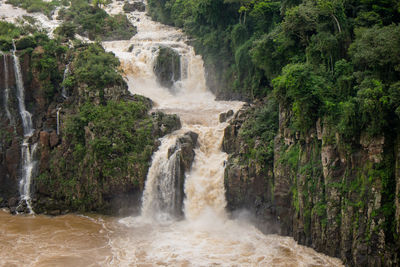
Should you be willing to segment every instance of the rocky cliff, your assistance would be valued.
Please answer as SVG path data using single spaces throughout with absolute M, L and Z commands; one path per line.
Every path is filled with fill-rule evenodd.
M 33 171 L 32 198 L 32 206 L 35 212 L 54 215 L 74 211 L 96 211 L 106 213 L 130 213 L 138 209 L 142 190 L 153 151 L 158 147 L 158 138 L 181 127 L 179 118 L 175 115 L 149 114 L 152 104 L 151 100 L 130 94 L 125 83 L 117 70 L 120 62 L 111 54 L 105 52 L 98 44 L 86 45 L 69 48 L 42 35 L 33 35 L 26 46 L 15 52 L 20 59 L 27 110 L 32 114 L 34 133 L 29 139 L 29 144 L 37 144 L 37 149 L 34 155 L 35 167 Z M 21 146 L 23 138 L 22 124 L 18 106 L 14 65 L 11 53 L 0 56 L 0 99 L 2 107 L 0 113 L 0 207 L 10 207 L 12 212 L 26 212 L 26 205 L 21 205 L 19 183 L 22 175 L 21 156 Z
M 399 266 L 399 224 L 400 220 L 399 203 L 399 148 L 398 137 L 390 136 L 378 136 L 373 138 L 363 133 L 349 142 L 343 141 L 321 117 L 307 135 L 292 131 L 288 124 L 292 115 L 284 106 L 279 108 L 267 100 L 246 107 L 238 112 L 225 131 L 223 147 L 229 155 L 225 176 L 226 194 L 230 211 L 245 208 L 252 211 L 258 219 L 258 224 L 262 230 L 271 232 L 271 221 L 274 226 L 279 225 L 281 234 L 292 236 L 300 243 L 310 246 L 329 255 L 339 257 L 349 266 Z M 266 130 L 257 132 L 257 120 L 260 116 L 264 118 L 276 118 L 278 123 L 275 135 L 263 136 Z M 272 158 L 267 154 L 272 145 Z M 276 116 L 274 109 L 279 112 L 279 120 Z

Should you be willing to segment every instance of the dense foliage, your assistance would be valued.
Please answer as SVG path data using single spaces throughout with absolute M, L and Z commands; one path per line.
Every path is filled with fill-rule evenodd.
M 247 118 L 238 135 L 245 142 L 238 156 L 244 163 L 258 162 L 264 168 L 279 168 L 280 164 L 291 170 L 286 175 L 293 184 L 291 201 L 298 215 L 303 214 L 306 234 L 310 233 L 311 211 L 320 216 L 322 228 L 327 226 L 326 210 L 338 209 L 341 204 L 324 202 L 325 193 L 335 187 L 345 203 L 344 207 L 352 206 L 365 211 L 368 198 L 373 198 L 368 192 L 373 191 L 375 184 L 382 184 L 380 192 L 382 196 L 381 206 L 373 211 L 373 221 L 385 216 L 385 223 L 375 228 L 384 231 L 387 244 L 398 244 L 398 236 L 395 229 L 396 223 L 394 219 L 396 191 L 395 186 L 395 150 L 400 122 L 400 3 L 394 0 L 281 0 L 149 0 L 150 14 L 159 21 L 181 27 L 189 34 L 196 49 L 203 56 L 211 81 L 218 80 L 217 87 L 223 88 L 222 97 L 231 98 L 239 93 L 244 99 L 254 100 L 267 97 L 263 107 Z M 321 143 L 315 136 L 315 132 L 322 127 L 322 144 L 340 150 L 350 167 L 335 181 L 325 181 L 325 187 L 313 192 L 322 174 Z M 361 147 L 384 136 L 383 161 L 378 164 L 370 163 L 359 171 L 354 165 Z M 321 201 L 313 204 L 308 203 L 310 194 L 321 194 Z M 305 184 L 297 183 L 301 177 L 308 177 Z M 371 236 L 365 231 L 363 237 L 369 243 Z M 281 127 L 280 136 L 276 137 L 279 122 Z M 274 140 L 280 141 L 279 146 L 274 148 Z M 329 171 L 335 172 L 339 166 L 334 166 Z M 310 157 L 310 145 L 315 153 Z M 281 151 L 277 158 L 272 152 Z M 357 218 L 354 224 L 356 230 L 359 222 Z M 339 226 L 341 218 L 337 216 L 336 221 Z M 278 120 L 278 107 L 275 103 L 279 104 L 280 115 Z M 356 203 L 350 201 L 355 195 Z
M 66 9 L 61 9 L 59 13 L 59 18 L 65 21 L 57 30 L 59 34 L 69 39 L 73 39 L 75 33 L 77 33 L 92 40 L 116 40 L 120 39 L 123 40 L 130 39 L 137 32 L 136 28 L 132 25 L 124 14 L 119 14 L 111 16 L 107 14 L 107 12 L 101 8 L 100 1 L 97 1 L 93 6 L 88 0 L 71 0 L 71 6 Z
M 207 66 L 216 71 L 216 76 L 227 91 L 240 91 L 243 97 L 252 99 L 266 96 L 273 90 L 280 104 L 290 107 L 294 114 L 292 124 L 294 131 L 307 132 L 310 126 L 314 125 L 317 118 L 324 116 L 329 118 L 343 137 L 350 138 L 359 134 L 362 130 L 366 130 L 372 135 L 378 135 L 389 129 L 394 129 L 399 123 L 398 83 L 400 76 L 400 25 L 400 7 L 397 1 L 331 0 L 276 1 L 268 0 L 208 0 L 194 1 L 166 0 L 149 0 L 150 12 L 155 19 L 184 28 L 194 39 L 194 46 L 204 57 Z
M 120 63 L 118 59 L 113 55 L 115 54 L 105 52 L 103 48 L 98 44 L 92 44 L 79 51 L 74 62 L 74 76 L 70 78 L 76 83 L 84 83 L 88 85 L 90 89 L 96 89 L 100 90 L 106 87 L 114 85 L 122 85 L 123 81 L 122 77 L 117 69 Z
M 13 24 L 7 22 L 1 21 L 0 22 L 0 51 L 8 51 L 12 49 L 12 40 L 19 37 L 21 34 L 21 29 L 19 28 Z
M 27 10 L 27 12 L 41 12 L 49 17 L 53 16 L 56 7 L 61 7 L 58 18 L 56 18 L 64 21 L 62 25 L 56 29 L 56 33 L 63 37 L 67 40 L 74 39 L 76 33 L 92 40 L 115 40 L 119 39 L 123 40 L 130 39 L 137 32 L 136 28 L 132 25 L 124 14 L 110 15 L 101 7 L 108 3 L 111 1 L 93 0 L 95 1 L 83 0 L 54 0 L 50 1 L 36 0 L 8 0 L 7 3 Z
M 61 4 L 65 5 L 69 5 L 67 0 L 62 1 L 58 0 L 47 1 L 39 0 L 7 0 L 7 2 L 6 3 L 26 9 L 28 13 L 36 12 L 40 12 L 50 17 L 56 7 L 61 5 Z
M 132 190 L 132 184 L 138 188 L 142 186 L 143 178 L 147 172 L 150 158 L 154 148 L 154 138 L 152 134 L 152 122 L 151 117 L 147 115 L 148 105 L 140 100 L 133 102 L 109 102 L 105 105 L 95 105 L 91 103 L 87 103 L 81 106 L 78 113 L 67 117 L 63 140 L 65 148 L 52 151 L 49 171 L 43 172 L 37 180 L 39 186 L 51 188 L 51 196 L 56 199 L 64 199 L 65 203 L 73 210 L 81 210 L 106 209 L 104 198 L 117 188 L 125 188 L 124 190 Z M 118 190 L 123 194 L 123 189 Z

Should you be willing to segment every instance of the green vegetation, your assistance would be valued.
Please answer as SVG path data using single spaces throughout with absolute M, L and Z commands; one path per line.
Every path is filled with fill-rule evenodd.
M 107 3 L 105 2 L 95 1 L 92 6 L 88 0 L 71 0 L 71 6 L 67 9 L 64 8 L 60 10 L 58 19 L 64 20 L 64 22 L 56 31 L 58 34 L 68 39 L 73 39 L 74 34 L 77 33 L 82 36 L 89 38 L 91 40 L 100 40 L 104 41 L 111 40 L 127 40 L 137 33 L 136 27 L 132 25 L 124 14 L 119 14 L 111 16 L 107 14 L 107 12 L 100 7 Z
M 64 197 L 66 202 L 70 204 L 72 209 L 88 210 L 101 208 L 104 203 L 101 194 L 110 194 L 113 188 L 123 188 L 133 184 L 137 187 L 142 184 L 149 165 L 149 160 L 154 148 L 154 140 L 152 134 L 152 119 L 147 115 L 148 107 L 143 101 L 131 102 L 111 102 L 104 105 L 96 105 L 89 103 L 82 105 L 77 114 L 68 116 L 66 123 L 63 140 L 68 146 L 69 153 L 64 155 L 58 149 L 53 152 L 49 170 L 41 175 L 40 182 L 51 188 L 52 197 L 59 199 Z
M 100 40 L 104 41 L 111 40 L 127 40 L 137 33 L 136 27 L 132 25 L 124 14 L 119 14 L 111 16 L 102 8 L 111 1 L 96 0 L 92 1 L 86 0 L 53 0 L 49 2 L 41 0 L 7 0 L 8 3 L 27 10 L 27 12 L 40 12 L 49 17 L 53 15 L 55 8 L 61 6 L 58 19 L 64 20 L 63 24 L 54 31 L 66 40 L 74 39 L 75 33 L 79 34 L 92 40 Z M 27 20 L 32 24 L 32 19 Z
M 398 253 L 399 240 L 395 228 L 395 157 L 400 121 L 400 7 L 398 1 L 392 0 L 281 0 L 149 0 L 150 15 L 155 19 L 184 29 L 192 38 L 196 51 L 203 56 L 212 88 L 221 97 L 231 98 L 241 95 L 242 99 L 265 101 L 243 125 L 240 131 L 242 154 L 234 155 L 236 162 L 250 166 L 255 159 L 264 168 L 277 168 L 279 179 L 287 179 L 290 187 L 291 204 L 285 206 L 294 210 L 293 218 L 287 219 L 297 232 L 293 233 L 302 242 L 310 244 L 328 238 L 334 238 L 338 248 L 319 248 L 337 256 L 342 255 L 348 265 L 353 265 L 357 257 L 363 253 L 353 248 L 358 246 L 370 248 L 377 257 L 390 261 L 384 254 L 394 246 L 393 255 Z M 277 141 L 287 141 L 292 144 L 287 147 L 281 144 L 279 160 L 273 159 L 273 141 L 278 129 L 278 120 L 282 131 Z M 352 247 L 342 248 L 344 237 L 335 239 L 334 235 L 340 233 L 352 237 Z M 385 251 L 377 249 L 382 232 L 385 238 Z M 383 151 L 373 151 L 375 146 L 379 147 L 381 137 L 385 137 Z M 381 159 L 370 159 L 375 152 Z M 279 121 L 276 114 L 278 104 L 280 112 Z M 322 165 L 321 154 L 327 157 Z M 376 264 L 372 261 L 357 265 Z M 344 248 L 348 252 L 350 256 L 343 255 Z
M 345 140 L 350 140 L 365 130 L 372 136 L 380 135 L 387 130 L 395 129 L 399 124 L 398 82 L 400 77 L 400 15 L 397 1 L 349 1 L 327 0 L 312 1 L 234 0 L 204 0 L 198 1 L 162 0 L 149 0 L 150 13 L 156 20 L 183 28 L 187 33 L 195 38 L 193 42 L 196 49 L 203 57 L 207 66 L 215 72 L 214 77 L 225 90 L 229 92 L 239 92 L 245 98 L 251 99 L 265 97 L 273 89 L 279 103 L 289 108 L 294 115 L 291 121 L 292 129 L 305 134 L 315 123 L 317 118 L 325 116 Z
M 181 76 L 181 67 L 180 56 L 177 52 L 170 48 L 165 47 L 161 47 L 154 66 L 154 70 L 157 76 L 159 83 L 163 86 L 171 88 L 174 82 L 180 80 Z
M 1 21 L 0 22 L 0 51 L 8 51 L 12 49 L 12 40 L 19 37 L 21 34 L 21 29 L 19 28 L 13 24 L 7 22 Z
M 55 8 L 63 3 L 65 5 L 67 5 L 67 0 L 62 1 L 58 0 L 53 0 L 49 2 L 41 0 L 7 0 L 7 2 L 5 2 L 14 6 L 20 7 L 27 10 L 27 12 L 31 13 L 34 12 L 40 12 L 44 14 L 49 17 L 51 16 Z
M 247 118 L 240 130 L 239 137 L 247 144 L 250 149 L 249 153 L 245 155 L 247 160 L 254 159 L 265 169 L 272 168 L 274 157 L 274 140 L 278 127 L 278 106 L 274 98 L 268 98 L 261 109 L 258 109 Z
M 44 33 L 36 31 L 30 32 L 25 29 L 6 22 L 0 22 L 0 50 L 5 51 L 9 51 L 13 49 L 12 44 L 12 40 L 15 40 L 16 49 L 17 49 L 20 56 L 28 54 L 30 66 L 28 74 L 28 80 L 32 79 L 34 73 L 38 73 L 37 77 L 40 83 L 38 90 L 44 90 L 48 102 L 50 102 L 60 88 L 60 84 L 62 80 L 62 74 L 59 69 L 59 62 L 62 62 L 69 49 L 69 48 L 61 44 L 59 40 L 52 40 Z M 23 61 L 25 57 L 21 57 L 21 61 Z
M 123 80 L 120 74 L 117 70 L 117 68 L 120 64 L 119 60 L 112 53 L 108 53 L 102 48 L 100 44 L 92 44 L 79 51 L 73 64 L 75 66 L 74 73 L 74 80 L 77 84 L 81 83 L 85 83 L 89 86 L 89 90 L 96 89 L 100 90 L 112 85 L 123 85 Z
M 111 53 L 107 53 L 97 42 L 69 50 L 64 57 L 73 58 L 70 66 L 72 70 L 63 84 L 70 93 L 70 97 L 62 107 L 66 114 L 61 125 L 62 144 L 53 149 L 49 150 L 50 157 L 46 168 L 42 169 L 36 182 L 38 187 L 42 188 L 46 195 L 56 202 L 47 202 L 41 209 L 65 209 L 85 211 L 97 211 L 110 212 L 110 199 L 120 194 L 142 190 L 148 169 L 151 156 L 156 146 L 155 140 L 165 133 L 158 132 L 158 125 L 165 124 L 169 131 L 176 128 L 179 119 L 175 116 L 165 115 L 161 113 L 153 116 L 148 114 L 152 103 L 146 98 L 138 96 L 127 97 L 127 88 L 118 69 L 120 64 L 118 59 Z M 38 49 L 33 50 L 32 55 L 34 61 L 33 70 L 38 70 L 39 79 L 42 85 L 51 80 L 52 71 L 47 69 L 62 59 L 57 57 L 57 51 L 62 51 L 61 47 L 54 47 L 54 57 L 50 49 L 53 41 L 49 40 L 48 47 L 43 46 L 38 56 Z M 104 92 L 113 87 L 112 96 Z

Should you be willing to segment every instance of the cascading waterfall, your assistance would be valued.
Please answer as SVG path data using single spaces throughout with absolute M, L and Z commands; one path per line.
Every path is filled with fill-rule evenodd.
M 9 90 L 8 77 L 9 79 L 8 66 L 7 59 L 5 54 L 1 53 L 3 56 L 4 74 L 4 108 L 6 112 L 7 117 L 11 124 L 14 124 L 8 105 L 9 105 Z
M 168 152 L 171 147 L 173 147 L 176 141 L 176 135 L 171 135 L 166 137 L 162 138 L 160 148 L 153 156 L 152 164 L 147 175 L 146 188 L 143 195 L 142 216 L 147 219 L 155 219 L 159 221 L 167 221 L 173 219 L 176 209 L 176 203 L 175 198 L 176 194 L 175 189 L 176 191 L 175 185 L 176 173 L 179 166 L 177 163 L 177 150 L 168 158 Z
M 215 209 L 215 213 L 222 215 L 225 205 L 223 179 L 223 163 L 226 158 L 226 154 L 221 152 L 220 145 L 222 140 L 224 124 L 220 124 L 218 120 L 220 113 L 231 109 L 238 110 L 242 104 L 238 102 L 218 102 L 214 100 L 214 95 L 206 89 L 204 68 L 202 59 L 194 53 L 194 49 L 186 44 L 186 38 L 181 32 L 169 27 L 151 22 L 143 12 L 135 12 L 131 18 L 138 27 L 138 33 L 129 41 L 104 42 L 103 46 L 108 50 L 114 52 L 120 59 L 127 77 L 130 88 L 135 93 L 144 95 L 152 99 L 158 109 L 168 113 L 175 113 L 179 115 L 183 124 L 180 134 L 189 131 L 198 132 L 200 145 L 197 150 L 192 173 L 188 174 L 185 188 L 186 198 L 184 211 L 187 218 L 192 218 L 203 210 L 210 208 Z M 174 210 L 174 173 L 176 169 L 174 155 L 167 157 L 168 149 L 174 145 L 176 137 L 170 136 L 162 139 L 161 146 L 154 156 L 147 178 L 143 197 L 142 216 L 149 218 L 153 216 L 158 220 L 162 218 L 170 218 L 169 214 Z M 169 47 L 179 54 L 181 59 L 181 80 L 175 82 L 173 93 L 158 84 L 153 69 L 160 47 Z M 130 46 L 134 47 L 131 52 L 127 52 Z M 207 162 L 211 158 L 214 162 Z M 193 191 L 192 187 L 199 187 Z
M 20 206 L 25 202 L 30 213 L 34 213 L 31 206 L 31 190 L 32 178 L 36 165 L 36 161 L 34 160 L 34 156 L 37 146 L 37 144 L 30 145 L 29 141 L 34 132 L 32 121 L 32 115 L 26 110 L 25 103 L 25 93 L 19 60 L 18 56 L 16 54 L 16 47 L 13 39 L 13 51 L 14 69 L 16 81 L 17 89 L 17 94 L 19 111 L 21 116 L 24 135 L 24 139 L 21 148 L 21 165 L 22 167 L 20 183 L 20 191 L 21 201 Z
M 269 266 L 288 263 L 301 266 L 320 263 L 331 265 L 330 261 L 310 251 L 293 249 L 297 245 L 292 239 L 271 235 L 264 235 L 247 222 L 228 219 L 225 209 L 226 205 L 224 183 L 224 162 L 228 155 L 220 150 L 224 131 L 227 124 L 219 122 L 219 114 L 230 110 L 237 111 L 243 104 L 239 102 L 215 101 L 215 97 L 206 87 L 203 61 L 187 43 L 185 35 L 179 30 L 151 21 L 144 12 L 135 12 L 128 14 L 129 18 L 137 27 L 138 33 L 128 41 L 115 41 L 102 43 L 106 50 L 111 51 L 120 59 L 131 92 L 151 98 L 155 104 L 154 108 L 165 112 L 178 114 L 182 122 L 182 129 L 161 139 L 161 145 L 153 157 L 144 190 L 141 216 L 123 218 L 119 222 L 130 228 L 135 234 L 117 238 L 111 242 L 119 265 L 128 266 L 132 264 L 182 266 Z M 198 134 L 198 146 L 195 150 L 195 158 L 190 172 L 186 173 L 184 210 L 185 220 L 178 221 L 172 220 L 170 214 L 173 209 L 174 185 L 173 187 L 174 158 L 172 154 L 168 159 L 168 151 L 178 137 L 189 130 Z M 166 88 L 160 86 L 153 71 L 153 67 L 160 47 L 168 47 L 173 49 L 181 56 L 181 80 L 176 82 L 173 87 L 173 94 Z M 106 11 L 116 14 L 122 10 L 122 4 L 115 0 Z M 294 254 L 288 257 L 286 251 Z M 296 258 L 295 264 L 291 259 Z
M 225 123 L 219 123 L 219 113 L 239 109 L 242 103 L 214 101 L 214 97 L 205 87 L 203 60 L 193 52 L 193 48 L 187 45 L 186 38 L 179 30 L 151 21 L 144 12 L 136 11 L 128 14 L 130 20 L 138 29 L 138 34 L 128 41 L 116 41 L 103 43 L 106 49 L 113 52 L 120 58 L 131 92 L 145 95 L 155 102 L 154 108 L 169 113 L 177 113 L 182 119 L 182 129 L 162 138 L 160 148 L 154 155 L 147 179 L 141 216 L 119 219 L 108 216 L 83 216 L 69 215 L 50 218 L 43 216 L 12 216 L 0 211 L 0 231 L 4 242 L 0 242 L 0 266 L 32 264 L 36 266 L 172 266 L 342 266 L 340 261 L 318 253 L 309 248 L 298 245 L 292 238 L 273 235 L 265 235 L 252 226 L 248 221 L 241 219 L 231 220 L 226 216 L 223 177 L 223 163 L 227 156 L 220 149 Z M 174 153 L 170 150 L 187 130 L 198 133 L 195 159 L 190 172 L 186 172 L 184 212 L 186 219 L 177 221 L 171 218 L 170 214 L 175 208 L 172 182 L 174 177 L 169 174 L 179 171 L 176 165 L 179 153 Z M 158 85 L 152 68 L 160 46 L 166 46 L 175 50 L 181 55 L 181 80 L 176 82 L 173 88 L 174 94 Z M 23 176 L 21 180 L 21 197 L 30 206 L 30 182 L 35 165 L 34 156 L 37 145 L 29 145 L 31 138 L 27 134 L 22 145 Z M 13 13 L 27 14 L 3 2 L 0 15 L 16 17 Z M 106 9 L 109 13 L 116 14 L 121 13 L 125 2 L 114 0 Z M 24 133 L 30 133 L 34 131 L 27 123 L 24 127 Z M 23 101 L 19 106 L 20 113 L 25 110 Z M 14 67 L 18 66 L 14 48 Z M 19 71 L 18 84 L 23 85 Z M 135 46 L 132 53 L 128 52 L 131 45 Z M 38 13 L 29 13 L 37 18 Z

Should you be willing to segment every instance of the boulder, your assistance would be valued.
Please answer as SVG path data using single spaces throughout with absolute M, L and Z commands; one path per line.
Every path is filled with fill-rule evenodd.
M 125 3 L 123 7 L 124 12 L 127 13 L 136 11 L 143 12 L 144 12 L 146 7 L 144 3 L 142 2 L 134 2 L 132 3 Z
M 181 79 L 181 67 L 180 56 L 174 49 L 167 47 L 161 47 L 154 66 L 154 73 L 156 74 L 157 80 L 162 86 L 171 89 L 175 82 Z
M 228 112 L 221 113 L 219 116 L 219 122 L 221 123 L 226 122 L 228 118 L 230 118 L 234 114 L 233 110 L 229 110 Z
M 181 217 L 183 214 L 184 187 L 185 179 L 185 173 L 189 171 L 194 160 L 195 154 L 194 149 L 197 144 L 198 134 L 190 131 L 177 139 L 175 145 L 171 147 L 168 151 L 168 155 L 170 166 L 174 166 L 169 170 L 172 172 L 174 187 L 174 202 L 175 202 L 171 208 L 173 210 L 168 210 L 168 212 L 177 217 Z

